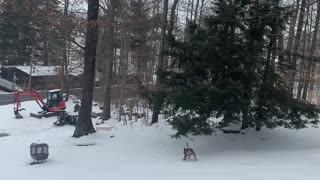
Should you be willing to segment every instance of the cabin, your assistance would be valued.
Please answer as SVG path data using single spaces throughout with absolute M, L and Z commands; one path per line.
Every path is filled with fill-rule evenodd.
M 14 73 L 16 77 L 16 84 L 25 89 L 28 88 L 29 78 L 31 75 L 31 90 L 46 90 L 60 88 L 61 84 L 62 78 L 60 74 L 61 68 L 60 66 L 40 66 L 36 65 L 31 67 L 27 65 L 28 66 L 4 65 L 6 66 L 1 66 L 0 71 L 0 77 L 13 83 L 14 79 Z M 82 72 L 74 72 L 69 74 L 68 79 L 69 77 L 69 88 L 76 88 L 80 87 L 81 77 Z

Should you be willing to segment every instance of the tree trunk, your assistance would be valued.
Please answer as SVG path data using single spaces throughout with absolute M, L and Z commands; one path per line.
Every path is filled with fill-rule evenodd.
M 199 18 L 199 24 L 200 24 L 202 20 L 203 8 L 204 4 L 204 0 L 202 0 L 200 9 Z
M 315 75 L 316 65 L 317 64 L 313 63 L 311 69 L 310 76 L 309 87 L 309 91 L 313 91 L 314 89 L 315 79 Z M 311 103 L 311 100 L 313 100 L 309 98 L 313 98 L 312 97 L 311 95 L 313 94 L 309 94 L 307 97 Z
M 68 72 L 67 53 L 67 42 L 64 40 L 63 44 L 62 59 L 63 57 L 62 62 L 62 81 L 63 83 L 62 88 L 65 93 L 69 88 L 67 88 L 68 84 L 67 80 Z M 67 96 L 65 100 L 68 101 L 68 97 Z
M 278 43 L 277 48 L 278 46 L 277 51 L 280 64 L 281 63 L 285 62 L 284 61 L 284 53 L 285 55 L 284 49 L 284 45 L 283 32 L 279 32 Z
M 291 18 L 290 21 L 289 33 L 288 40 L 286 48 L 282 57 L 283 59 L 279 62 L 282 64 L 290 65 L 292 57 L 292 51 L 293 41 L 295 33 L 296 24 L 298 12 L 299 12 L 300 4 L 300 0 L 295 0 L 296 6 L 295 4 L 295 9 Z M 286 74 L 286 81 L 290 80 L 290 69 Z M 290 89 L 290 82 L 287 83 L 288 87 L 288 89 L 291 93 L 292 92 Z M 286 66 L 285 68 L 287 68 Z
M 148 68 L 148 71 L 146 76 L 147 86 L 146 86 L 149 91 L 150 87 L 149 85 L 150 83 L 153 84 L 154 78 L 153 79 L 155 66 L 156 60 L 156 58 L 151 58 L 150 61 Z M 152 52 L 150 53 L 150 57 L 155 57 L 157 56 L 157 52 L 159 48 L 157 47 L 158 41 L 155 41 L 151 42 L 151 48 Z M 152 29 L 150 37 L 155 37 L 157 29 L 156 26 L 158 26 L 158 22 L 154 20 L 153 20 L 151 25 Z M 152 17 L 156 17 L 155 16 L 159 10 L 159 5 L 158 7 L 159 2 L 157 1 L 153 8 L 152 15 Z
M 119 121 L 121 121 L 121 113 L 124 112 L 123 106 L 125 101 L 124 91 L 126 79 L 128 66 L 129 54 L 129 38 L 127 32 L 124 34 L 123 41 L 123 48 L 121 54 L 122 54 L 121 63 L 121 76 L 120 93 L 120 106 L 119 117 Z M 124 123 L 126 126 L 126 117 L 123 119 L 125 120 Z
M 299 10 L 300 4 L 300 0 L 296 0 L 296 8 L 292 17 L 291 16 L 289 31 L 288 44 L 287 42 L 286 50 L 288 54 L 288 56 L 291 56 L 293 43 L 293 39 L 294 37 L 297 18 L 297 17 Z
M 189 10 L 190 4 L 190 0 L 188 0 L 186 14 L 187 12 L 186 17 L 186 24 L 189 18 Z
M 249 121 L 248 117 L 249 118 L 248 114 L 249 112 L 250 102 L 249 100 L 245 100 L 240 108 L 241 108 L 242 118 L 241 124 L 241 128 L 242 130 L 248 128 L 249 126 Z
M 301 96 L 304 85 L 304 81 L 303 80 L 305 79 L 303 79 L 305 75 L 305 65 L 306 61 L 307 60 L 303 59 L 300 66 L 299 71 L 299 75 L 298 86 L 297 95 L 297 99 L 301 99 Z
M 190 20 L 192 23 L 193 20 L 193 18 L 194 14 L 193 16 L 194 6 L 194 0 L 191 0 L 191 16 Z
M 297 32 L 295 38 L 293 49 L 292 61 L 290 63 L 291 69 L 292 67 L 291 72 L 289 75 L 289 92 L 293 97 L 294 86 L 295 78 L 297 71 L 296 73 L 297 61 L 298 57 L 297 54 L 299 54 L 300 46 L 301 43 L 300 43 L 302 32 L 303 25 L 304 21 L 305 13 L 305 9 L 307 0 L 302 0 L 301 5 L 300 11 L 297 28 Z
M 112 79 L 112 74 L 113 58 L 114 60 L 113 56 L 109 55 L 106 64 L 106 72 L 104 86 L 104 98 L 103 109 L 102 118 L 103 120 L 107 120 L 111 118 L 111 89 L 112 83 L 111 85 Z
M 168 30 L 168 34 L 167 38 L 168 42 L 165 43 L 165 51 L 168 51 L 169 49 L 169 43 L 168 43 L 169 41 L 172 37 L 173 29 L 174 29 L 176 9 L 178 4 L 179 0 L 174 0 L 173 4 L 171 8 L 170 16 L 170 20 Z M 170 62 L 169 61 L 168 56 L 166 56 L 165 60 L 165 64 L 164 68 L 168 67 Z
M 48 60 L 49 54 L 48 41 L 48 37 L 47 30 L 48 32 L 48 27 L 45 23 L 44 26 L 44 66 L 48 66 L 49 64 L 49 58 Z M 45 3 L 46 9 L 48 12 L 48 1 L 46 0 Z M 45 13 L 45 19 L 48 19 L 48 15 L 49 14 Z
M 128 24 L 127 24 L 123 22 L 121 25 L 121 33 L 120 38 L 121 36 L 120 45 L 120 60 L 119 67 L 120 87 L 119 91 L 120 93 L 119 102 L 120 100 L 119 117 L 119 121 L 121 121 L 121 118 L 122 112 L 125 112 L 123 108 L 125 96 L 124 98 L 124 90 L 126 79 L 128 66 L 129 50 L 129 29 Z M 128 10 L 126 6 L 124 6 L 122 10 L 124 12 L 126 12 Z M 125 19 L 128 17 L 125 15 L 124 15 L 121 17 Z M 124 117 L 124 123 L 126 126 L 126 117 Z
M 110 0 L 109 9 L 109 13 L 107 18 L 109 19 L 108 23 L 107 32 L 106 40 L 107 44 L 107 48 L 105 49 L 106 53 L 105 71 L 104 78 L 105 82 L 104 83 L 104 100 L 103 107 L 102 120 L 107 120 L 111 118 L 111 91 L 112 73 L 114 57 L 114 35 L 115 37 L 114 28 L 114 23 L 115 13 L 114 4 L 114 0 Z
M 62 73 L 63 89 L 66 94 L 65 102 L 66 101 L 68 101 L 70 92 L 70 88 L 68 78 L 68 57 L 67 52 L 68 54 L 67 48 L 68 48 L 67 44 L 67 40 L 65 38 L 63 41 L 63 54 L 62 71 L 63 69 Z M 67 18 L 68 18 L 68 12 L 69 4 L 69 0 L 65 0 L 64 9 L 64 17 Z M 68 34 L 71 31 L 67 30 Z M 70 34 L 66 35 L 68 36 Z
M 171 38 L 174 27 L 175 19 L 175 14 L 178 2 L 180 1 L 178 0 L 174 0 L 173 4 L 171 8 L 170 19 L 170 24 L 168 30 L 168 37 Z
M 91 116 L 92 110 L 92 105 L 94 85 L 95 78 L 94 76 L 96 56 L 97 41 L 98 31 L 98 23 L 97 23 L 99 11 L 99 0 L 88 0 L 88 4 L 87 23 L 88 21 L 86 37 L 85 52 L 84 72 L 83 83 L 83 88 L 82 93 L 81 106 L 79 114 L 79 118 L 73 136 L 77 138 L 95 132 L 92 122 Z
M 45 26 L 45 30 L 46 32 L 43 33 L 45 33 L 44 38 L 44 66 L 48 66 L 49 64 L 49 59 L 47 58 L 49 57 L 48 53 L 49 55 L 48 50 L 49 52 L 48 45 L 48 39 L 47 34 L 47 29 Z
M 161 108 L 163 103 L 162 90 L 163 89 L 160 80 L 160 74 L 163 69 L 164 62 L 165 58 L 166 44 L 167 34 L 166 36 L 167 24 L 168 4 L 168 0 L 164 0 L 163 15 L 161 33 L 161 40 L 160 55 L 158 65 L 157 79 L 156 86 L 157 91 L 154 98 L 153 109 L 153 111 L 151 125 L 157 122 L 158 122 L 158 117 L 160 113 Z
M 199 0 L 197 0 L 196 5 L 195 14 L 194 18 L 194 22 L 197 23 L 198 10 L 199 6 Z
M 300 67 L 298 72 L 299 72 L 298 86 L 297 99 L 301 99 L 302 98 L 301 96 L 302 90 L 305 85 L 305 83 L 304 81 L 306 80 L 305 76 L 305 72 L 306 68 L 305 67 L 307 62 L 306 61 L 305 57 L 307 53 L 308 48 L 305 46 L 307 46 L 307 31 L 309 22 L 309 9 L 310 9 L 309 5 L 308 6 L 307 9 L 307 15 L 305 24 L 304 29 L 303 40 L 302 51 L 301 51 L 303 59 L 302 59 L 300 63 Z M 310 41 L 310 38 L 308 38 L 309 39 L 308 41 Z M 308 42 L 309 45 L 311 43 L 309 42 Z M 308 1 L 308 3 L 309 4 L 309 0 Z
M 69 65 L 70 49 L 70 42 L 68 42 L 68 45 L 66 47 L 66 53 L 65 70 L 66 68 L 65 77 L 65 90 L 66 96 L 65 101 L 68 101 L 69 100 L 70 90 L 70 86 L 69 82 L 70 84 L 69 77 L 69 71 L 68 67 Z
M 315 26 L 312 40 L 311 45 L 311 46 L 308 59 L 307 58 L 308 63 L 306 75 L 306 81 L 304 86 L 303 91 L 302 99 L 305 100 L 307 99 L 307 93 L 311 78 L 312 74 L 313 74 L 312 70 L 312 66 L 314 66 L 313 59 L 314 59 L 317 43 L 317 35 L 319 30 L 320 14 L 320 3 L 318 0 L 317 9 L 317 13 L 315 22 Z

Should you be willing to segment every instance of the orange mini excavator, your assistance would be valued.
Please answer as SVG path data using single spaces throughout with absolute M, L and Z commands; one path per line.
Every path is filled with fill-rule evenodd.
M 66 107 L 65 103 L 63 99 L 62 93 L 60 89 L 55 89 L 57 90 L 49 90 L 47 93 L 47 102 L 45 102 L 42 98 L 37 92 L 25 90 L 23 91 L 15 91 L 14 94 L 14 113 L 16 118 L 18 119 L 23 118 L 19 112 L 26 109 L 22 108 L 21 107 L 20 96 L 29 96 L 33 97 L 38 104 L 42 110 L 42 111 L 38 112 L 37 114 L 31 113 L 30 114 L 31 117 L 35 117 L 40 119 L 43 117 L 57 116 L 56 115 L 60 114 L 58 113 L 66 109 Z

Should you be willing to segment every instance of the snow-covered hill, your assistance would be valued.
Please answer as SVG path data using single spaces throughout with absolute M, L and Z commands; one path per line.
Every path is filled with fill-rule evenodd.
M 28 110 L 21 112 L 25 119 L 14 119 L 13 106 L 0 106 L 0 133 L 9 133 L 10 136 L 0 138 L 0 180 L 50 180 L 75 179 L 79 180 L 98 179 L 123 180 L 197 180 L 283 180 L 320 180 L 320 169 L 320 129 L 313 128 L 296 131 L 282 129 L 268 130 L 257 132 L 249 130 L 244 135 L 231 135 L 218 132 L 215 136 L 205 137 L 193 137 L 189 139 L 173 139 L 169 136 L 174 133 L 169 126 L 162 122 L 155 126 L 147 127 L 138 122 L 125 126 L 113 120 L 101 126 L 112 127 L 112 131 L 100 131 L 96 134 L 78 139 L 71 138 L 74 128 L 73 126 L 54 127 L 53 123 L 56 119 L 55 117 L 40 119 L 30 118 L 27 113 L 39 111 L 36 102 L 23 102 L 23 106 Z M 49 144 L 50 155 L 48 161 L 44 164 L 30 166 L 29 145 L 33 142 L 45 142 Z M 187 141 L 197 154 L 198 161 L 183 161 L 183 148 Z M 91 146 L 75 146 L 80 143 L 92 143 L 97 145 Z M 68 111 L 73 109 L 70 103 Z

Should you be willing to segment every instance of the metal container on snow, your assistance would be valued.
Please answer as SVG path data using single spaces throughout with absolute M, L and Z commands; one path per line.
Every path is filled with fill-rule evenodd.
M 48 158 L 49 154 L 49 146 L 45 143 L 38 144 L 36 143 L 32 143 L 30 146 L 30 154 L 32 158 L 33 159 L 37 162 L 46 160 Z

